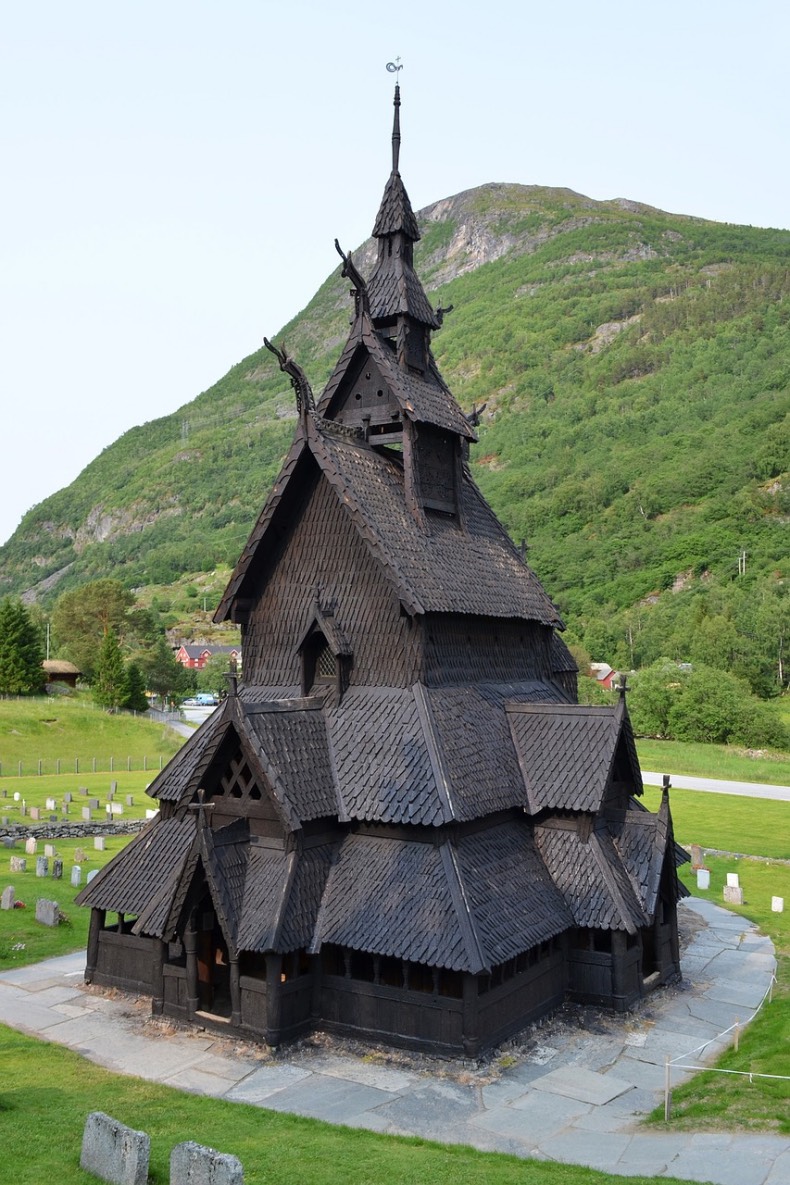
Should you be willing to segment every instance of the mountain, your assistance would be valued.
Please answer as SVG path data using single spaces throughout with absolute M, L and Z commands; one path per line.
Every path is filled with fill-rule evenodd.
M 643 643 L 663 613 L 676 650 L 686 649 L 702 596 L 709 615 L 747 620 L 767 597 L 784 616 L 790 507 L 790 233 L 683 218 L 628 200 L 599 202 L 565 189 L 490 183 L 422 209 L 416 267 L 435 306 L 453 306 L 433 344 L 439 366 L 464 409 L 485 404 L 472 461 L 476 479 L 515 540 L 527 540 L 530 562 L 570 624 L 569 636 L 600 656 L 649 661 L 659 641 Z M 112 574 L 131 587 L 168 582 L 237 558 L 291 439 L 295 409 L 289 384 L 263 347 L 179 411 L 131 430 L 98 456 L 71 485 L 30 510 L 0 553 L 0 593 L 26 593 L 46 603 L 77 583 Z M 277 339 L 302 364 L 317 392 L 327 377 L 346 333 L 351 307 L 347 284 L 336 271 Z M 363 275 L 372 270 L 372 239 L 353 256 Z

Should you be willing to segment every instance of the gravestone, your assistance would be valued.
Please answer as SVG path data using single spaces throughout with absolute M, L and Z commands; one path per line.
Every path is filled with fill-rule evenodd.
M 82 877 L 82 871 L 79 865 L 72 866 L 70 882 L 72 887 L 76 888 L 81 885 Z
M 42 878 L 48 876 L 49 872 L 49 859 L 45 856 L 36 856 L 36 877 Z
M 114 796 L 115 793 L 117 793 L 118 785 L 117 780 L 113 780 L 110 784 L 110 795 Z
M 21 793 L 19 792 L 15 792 L 14 791 L 13 798 L 15 802 L 19 802 L 21 799 Z
M 743 890 L 741 887 L 728 884 L 723 887 L 723 898 L 726 903 L 730 904 L 743 905 L 744 901 Z
M 74 852 L 74 856 L 73 856 L 75 863 L 81 864 L 85 862 L 86 858 L 85 851 L 82 847 L 77 847 Z
M 771 906 L 772 912 L 780 913 L 784 911 L 784 898 L 777 896 L 772 896 Z
M 37 850 L 37 839 L 31 837 L 26 840 L 25 848 L 27 855 L 32 855 L 36 854 Z
M 100 803 L 99 799 L 92 798 L 88 800 L 88 808 L 91 809 L 98 810 L 100 807 Z
M 36 821 L 40 821 L 41 816 L 41 812 L 40 808 L 34 807 L 30 807 L 29 813 L 31 820 Z
M 154 818 L 158 815 L 158 810 L 154 809 L 146 809 L 145 816 L 147 821 Z
M 238 1158 L 230 1154 L 224 1154 L 192 1141 L 187 1141 L 175 1146 L 171 1152 L 170 1165 L 170 1185 L 243 1185 L 243 1167 Z
M 55 847 L 53 844 L 49 844 L 45 843 L 44 848 L 44 854 L 46 857 L 53 858 L 55 855 Z
M 15 894 L 14 886 L 7 886 L 0 895 L 0 910 L 11 910 L 14 908 Z
M 130 1128 L 102 1112 L 93 1112 L 88 1115 L 85 1126 L 80 1161 L 80 1168 L 114 1185 L 147 1185 L 150 1156 L 150 1138 L 146 1133 Z
M 88 796 L 89 791 L 88 787 L 82 787 L 81 785 L 78 789 L 79 794 L 84 796 Z
M 98 851 L 105 851 L 105 838 L 102 836 L 95 836 L 94 839 L 94 849 Z
M 127 807 L 133 807 L 134 801 L 133 795 L 126 795 L 125 802 Z
M 16 856 L 10 856 L 10 871 L 13 873 L 21 873 L 26 871 L 26 860 L 24 857 Z
M 71 792 L 66 792 L 63 796 L 63 802 L 67 804 L 73 802 L 73 796 Z
M 82 819 L 85 821 L 91 821 L 91 811 L 90 807 L 82 807 Z
M 54 927 L 58 926 L 60 918 L 60 912 L 58 902 L 45 899 L 38 899 L 36 902 L 35 918 L 37 922 L 50 927 Z
M 57 808 L 57 804 L 55 798 L 46 798 L 46 811 L 55 811 Z
M 86 883 L 90 884 L 94 878 L 98 875 L 98 869 L 94 869 L 88 873 Z
M 706 868 L 701 867 L 697 869 L 697 887 L 702 890 L 708 890 L 710 887 L 710 871 Z
M 703 866 L 703 858 L 701 845 L 693 844 L 690 846 L 691 866 L 692 870 L 695 871 Z
M 0 819 L 0 825 L 5 827 L 9 826 L 10 822 L 10 818 L 7 816 L 2 816 Z M 10 837 L 4 837 L 4 846 L 13 846 L 13 839 Z
M 57 880 L 62 879 L 63 867 L 63 861 L 59 859 L 55 859 L 53 862 L 52 871 L 52 877 Z
M 734 888 L 739 888 L 739 873 L 726 873 L 727 886 Z
M 114 803 L 109 804 L 112 816 L 121 816 L 123 813 L 123 808 L 122 804 L 113 802 Z
M 3 788 L 1 792 L 3 798 L 7 798 L 7 789 Z

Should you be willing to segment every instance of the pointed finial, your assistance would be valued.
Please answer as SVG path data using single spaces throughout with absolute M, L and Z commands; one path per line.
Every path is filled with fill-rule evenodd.
M 623 674 L 617 689 L 619 693 L 621 700 L 625 701 L 627 691 L 629 690 L 627 683 L 627 678 L 626 674 Z
M 399 154 L 401 137 L 400 133 L 399 110 L 401 101 L 399 85 L 396 81 L 394 97 L 394 109 L 392 143 L 392 171 L 396 174 L 399 170 Z M 387 72 L 398 74 L 402 67 L 399 55 L 394 62 L 387 62 Z
M 662 781 L 662 798 L 668 798 L 671 786 L 670 775 L 664 774 Z

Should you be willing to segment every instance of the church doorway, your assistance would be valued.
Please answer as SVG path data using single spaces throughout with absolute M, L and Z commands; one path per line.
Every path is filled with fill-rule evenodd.
M 198 914 L 199 922 L 197 945 L 198 1010 L 209 1015 L 225 1020 L 231 1019 L 230 962 L 227 944 L 211 904 L 207 902 Z
M 642 928 L 640 932 L 642 952 L 641 957 L 641 970 L 643 986 L 649 988 L 658 981 L 659 973 L 659 967 L 657 955 L 655 930 L 652 926 Z

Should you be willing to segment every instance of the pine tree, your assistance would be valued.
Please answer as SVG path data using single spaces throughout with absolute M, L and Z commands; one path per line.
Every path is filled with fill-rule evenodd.
M 42 666 L 44 655 L 40 637 L 23 603 L 19 599 L 6 598 L 0 602 L 0 695 L 25 695 L 42 693 L 44 684 L 44 672 Z
M 114 629 L 108 628 L 104 635 L 96 663 L 92 691 L 95 702 L 109 711 L 116 711 L 124 701 L 127 691 L 127 680 L 125 666 L 117 634 Z
M 143 712 L 147 710 L 149 705 L 145 692 L 146 686 L 144 676 L 138 664 L 133 662 L 128 665 L 126 672 L 126 693 L 121 705 L 124 708 L 132 711 Z

